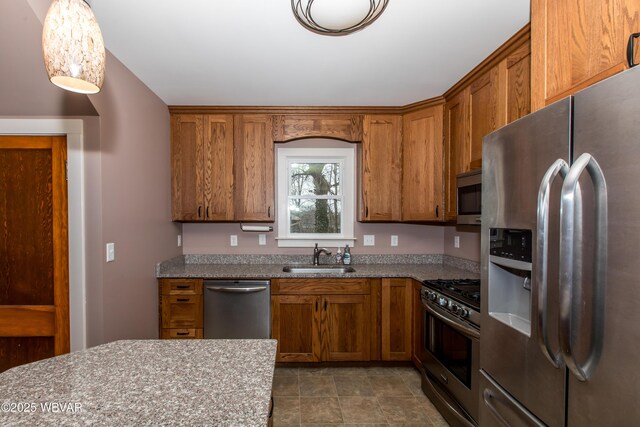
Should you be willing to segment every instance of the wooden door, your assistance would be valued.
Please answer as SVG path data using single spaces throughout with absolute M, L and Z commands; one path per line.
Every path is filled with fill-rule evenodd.
M 531 0 L 532 78 L 532 107 L 534 111 L 627 68 L 626 59 L 627 42 L 630 34 L 640 31 L 640 2 L 636 0 Z
M 501 127 L 531 113 L 531 57 L 530 42 L 528 41 L 518 47 L 498 64 L 498 105 L 497 126 Z
M 468 105 L 469 89 L 467 88 L 448 100 L 445 105 L 444 118 L 445 150 L 445 205 L 446 209 L 445 220 L 455 220 L 457 216 L 456 205 L 456 175 L 467 171 L 469 163 L 467 144 L 468 139 L 467 135 L 468 123 Z
M 327 361 L 368 361 L 370 357 L 370 295 L 324 295 L 322 299 L 322 360 Z
M 203 172 L 204 188 L 203 188 L 205 212 L 204 219 L 208 221 L 229 221 L 234 219 L 234 203 L 233 186 L 234 182 L 233 169 L 233 147 L 234 143 L 233 136 L 233 115 L 206 115 L 204 119 L 205 131 L 204 129 Z
M 474 170 L 482 167 L 482 144 L 484 136 L 497 129 L 497 83 L 498 71 L 496 66 L 475 80 L 470 84 L 469 93 L 469 154 L 467 158 L 469 159 L 469 165 L 465 170 Z
M 43 137 L 7 137 L 0 137 L 0 372 L 15 366 L 69 352 L 70 348 L 69 316 L 67 188 L 66 175 L 66 138 L 61 136 Z
M 412 337 L 411 335 L 412 327 L 411 318 L 412 308 L 411 281 L 408 279 L 382 279 L 381 309 L 382 327 L 382 360 L 411 360 Z
M 235 160 L 235 175 L 236 221 L 258 221 L 273 222 L 275 217 L 274 204 L 274 179 L 272 121 L 269 115 L 238 115 L 234 117 Z
M 190 221 L 203 220 L 205 216 L 204 185 L 205 185 L 203 164 L 204 158 L 204 127 L 204 117 L 200 115 L 173 115 L 171 125 L 172 197 L 172 220 L 177 221 Z
M 402 190 L 401 186 L 402 170 L 402 117 L 395 115 L 367 115 L 364 119 L 364 127 L 362 145 L 362 171 L 360 221 L 401 221 L 401 200 Z
M 403 139 L 402 220 L 407 221 L 439 221 L 443 219 L 442 177 L 443 119 L 443 104 L 406 114 L 403 118 Z
M 271 297 L 272 311 L 272 338 L 278 340 L 278 348 L 276 360 L 280 362 L 319 362 L 321 357 L 320 306 L 320 297 L 307 295 L 276 295 Z

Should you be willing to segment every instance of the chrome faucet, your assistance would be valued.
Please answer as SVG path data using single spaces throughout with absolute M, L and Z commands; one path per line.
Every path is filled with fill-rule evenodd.
M 319 257 L 321 253 L 325 253 L 328 256 L 332 255 L 330 254 L 332 253 L 325 248 L 318 248 L 318 244 L 316 242 L 313 254 L 313 265 L 319 265 Z

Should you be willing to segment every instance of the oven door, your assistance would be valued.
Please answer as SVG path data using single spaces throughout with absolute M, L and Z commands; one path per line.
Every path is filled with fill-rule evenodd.
M 423 390 L 430 398 L 443 415 L 452 426 L 476 426 L 478 417 L 479 405 L 478 375 L 479 371 L 479 330 L 473 326 L 453 316 L 431 303 L 422 299 L 423 326 L 422 347 L 421 352 L 424 370 L 423 381 Z

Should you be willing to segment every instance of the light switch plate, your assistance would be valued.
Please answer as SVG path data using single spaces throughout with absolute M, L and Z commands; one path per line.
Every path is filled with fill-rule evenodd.
M 238 246 L 238 240 L 237 235 L 230 235 L 230 246 Z
M 460 248 L 460 240 L 459 236 L 454 236 L 454 248 Z
M 393 247 L 397 247 L 398 245 L 398 236 L 396 235 L 391 235 L 391 246 Z
M 363 238 L 363 246 L 375 246 L 375 235 L 364 235 Z
M 177 246 L 180 247 L 182 246 L 182 235 L 178 235 L 177 238 Z
M 266 234 L 259 234 L 258 237 L 259 245 L 266 245 Z
M 106 262 L 113 262 L 115 259 L 115 244 L 113 243 L 107 243 L 106 246 Z

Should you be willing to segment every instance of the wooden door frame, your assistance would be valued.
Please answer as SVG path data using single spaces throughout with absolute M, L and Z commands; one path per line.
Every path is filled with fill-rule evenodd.
M 86 275 L 85 220 L 86 216 L 84 191 L 85 183 L 84 163 L 85 159 L 83 148 L 84 132 L 84 121 L 80 119 L 50 119 L 0 118 L 0 135 L 67 135 L 68 174 L 71 179 L 67 183 L 68 205 L 68 216 L 69 292 L 70 346 L 71 352 L 87 348 L 86 296 Z M 92 287 L 100 289 L 102 285 L 101 278 L 94 278 Z

